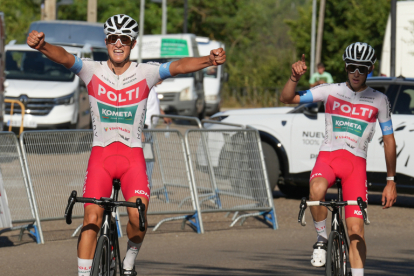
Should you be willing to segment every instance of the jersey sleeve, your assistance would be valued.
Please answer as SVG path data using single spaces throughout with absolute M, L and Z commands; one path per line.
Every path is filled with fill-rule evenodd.
M 75 59 L 75 63 L 74 64 L 69 70 L 79 76 L 85 83 L 87 85 L 91 79 L 93 75 L 93 69 L 96 62 L 90 59 L 82 58 L 82 59 L 77 56 L 74 55 Z
M 383 135 L 388 135 L 394 133 L 393 129 L 391 117 L 391 106 L 387 96 L 383 95 L 381 103 L 378 110 L 378 119 L 381 129 Z
M 309 103 L 325 101 L 326 100 L 328 96 L 330 91 L 329 86 L 331 85 L 327 84 L 322 84 L 308 90 L 302 91 L 297 92 L 297 93 L 300 97 L 300 103 Z

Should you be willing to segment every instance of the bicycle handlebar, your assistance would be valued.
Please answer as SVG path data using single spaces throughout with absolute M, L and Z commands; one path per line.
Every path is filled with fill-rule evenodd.
M 90 203 L 107 207 L 118 207 L 122 206 L 126 207 L 137 208 L 139 213 L 139 227 L 140 231 L 145 231 L 145 218 L 144 216 L 145 206 L 140 198 L 137 198 L 135 203 L 124 201 L 115 201 L 111 198 L 106 198 L 102 197 L 99 199 L 91 198 L 77 197 L 77 191 L 73 190 L 68 200 L 68 204 L 66 208 L 64 218 L 65 216 L 67 225 L 72 223 L 72 213 L 73 207 L 76 202 L 85 203 Z
M 306 226 L 305 215 L 305 211 L 308 206 L 315 206 L 336 207 L 343 207 L 348 205 L 351 206 L 359 206 L 360 209 L 364 220 L 365 225 L 369 225 L 370 223 L 369 219 L 368 221 L 367 208 L 367 203 L 363 201 L 361 197 L 357 197 L 359 198 L 355 201 L 356 200 L 344 201 L 333 201 L 333 200 L 329 202 L 321 201 L 306 201 L 306 198 L 302 198 L 300 205 L 300 209 L 298 218 L 298 222 L 303 226 Z

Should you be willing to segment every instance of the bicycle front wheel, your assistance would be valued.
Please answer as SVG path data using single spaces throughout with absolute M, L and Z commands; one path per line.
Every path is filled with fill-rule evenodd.
M 98 240 L 93 261 L 91 275 L 94 276 L 109 276 L 108 265 L 108 250 L 110 250 L 108 240 L 108 238 L 104 236 L 100 236 Z
M 329 237 L 327 250 L 326 261 L 325 272 L 326 270 L 326 276 L 343 276 L 343 271 L 342 266 L 343 268 L 342 253 L 342 248 L 340 238 L 338 232 L 334 231 L 332 232 L 331 232 Z

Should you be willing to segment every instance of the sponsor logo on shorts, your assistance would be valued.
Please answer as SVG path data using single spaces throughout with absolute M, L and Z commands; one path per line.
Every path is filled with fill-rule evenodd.
M 354 210 L 354 214 L 360 216 L 362 216 L 362 212 L 359 210 Z
M 148 193 L 144 192 L 146 191 L 140 190 L 135 190 L 135 194 L 145 195 L 148 199 L 149 197 Z
M 312 175 L 311 174 L 311 179 L 315 177 L 320 177 L 318 176 L 322 177 L 322 174 L 320 173 L 316 173 Z

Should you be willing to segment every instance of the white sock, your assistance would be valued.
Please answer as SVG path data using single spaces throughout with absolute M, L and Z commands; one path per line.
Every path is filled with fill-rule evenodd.
M 125 258 L 123 262 L 123 269 L 130 270 L 132 270 L 133 269 L 135 265 L 135 261 L 137 257 L 139 251 L 142 245 L 142 243 L 138 244 L 131 242 L 133 241 L 128 240 L 128 242 L 127 247 L 128 247 Z
M 352 276 L 364 276 L 364 268 L 351 268 Z
M 78 258 L 78 276 L 90 276 L 92 263 L 94 261 L 91 259 L 82 259 Z
M 317 233 L 317 241 L 320 242 L 327 242 L 328 238 L 327 236 L 326 223 L 326 219 L 324 220 L 319 222 L 315 222 L 314 220 L 315 229 Z

